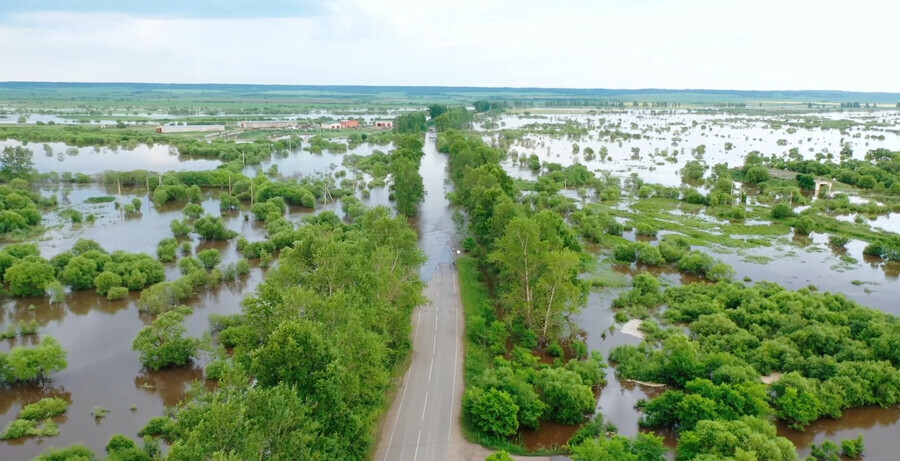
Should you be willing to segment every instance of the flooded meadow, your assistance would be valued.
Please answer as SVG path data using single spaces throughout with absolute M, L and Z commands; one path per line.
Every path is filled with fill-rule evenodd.
M 861 160 L 869 149 L 900 149 L 900 111 L 794 114 L 774 116 L 686 110 L 628 110 L 593 113 L 559 112 L 496 116 L 475 123 L 485 141 L 509 151 L 502 165 L 511 177 L 535 182 L 543 169 L 529 167 L 529 158 L 568 166 L 582 163 L 593 173 L 673 187 L 682 186 L 680 171 L 691 159 L 738 168 L 750 152 L 808 159 L 840 157 L 842 153 Z M 90 290 L 69 292 L 62 303 L 50 304 L 48 298 L 5 298 L 0 305 L 0 328 L 33 321 L 38 325 L 37 335 L 1 341 L 4 353 L 18 344 L 33 344 L 42 336 L 54 336 L 68 353 L 68 368 L 40 382 L 11 386 L 0 391 L 0 426 L 14 420 L 21 406 L 54 395 L 72 403 L 66 415 L 55 417 L 61 434 L 51 438 L 24 438 L 0 443 L 1 459 L 31 459 L 47 447 L 82 442 L 100 453 L 112 433 L 136 434 L 148 420 L 181 401 L 192 384 L 213 385 L 204 381 L 205 353 L 189 367 L 147 371 L 130 345 L 137 331 L 153 319 L 137 309 L 138 291 L 112 302 Z M 843 295 L 863 305 L 899 316 L 900 265 L 863 254 L 867 242 L 853 238 L 840 250 L 830 247 L 827 233 L 813 232 L 809 235 L 745 236 L 745 241 L 765 241 L 757 245 L 731 246 L 712 243 L 694 247 L 733 267 L 738 280 L 749 282 L 772 281 L 794 290 L 808 287 Z M 146 187 L 118 187 L 114 185 L 56 183 L 38 185 L 42 197 L 56 196 L 59 208 L 43 215 L 44 233 L 32 239 L 46 259 L 69 249 L 80 239 L 95 239 L 105 250 L 155 254 L 159 240 L 171 236 L 170 222 L 183 217 L 184 200 L 155 206 Z M 220 160 L 185 157 L 163 144 L 126 148 L 69 146 L 61 143 L 28 143 L 38 173 L 79 173 L 99 177 L 108 170 L 199 171 L 218 168 Z M 428 280 L 437 264 L 451 262 L 460 243 L 447 194 L 453 190 L 447 174 L 447 157 L 437 151 L 435 135 L 428 132 L 420 169 L 426 192 L 418 217 L 410 220 L 428 259 L 421 269 L 421 279 Z M 370 185 L 353 191 L 365 206 L 391 205 L 388 187 L 345 163 L 348 155 L 365 157 L 394 148 L 363 143 L 342 153 L 313 154 L 298 148 L 276 153 L 258 165 L 245 165 L 243 173 L 250 177 L 271 172 L 286 178 L 354 179 Z M 594 290 L 575 321 L 585 334 L 588 347 L 607 355 L 614 346 L 638 344 L 641 340 L 618 331 L 611 304 L 635 273 L 648 269 L 669 285 L 706 282 L 672 268 L 653 268 L 613 262 L 605 252 L 597 251 L 597 266 L 611 266 L 621 284 Z M 778 433 L 794 442 L 803 456 L 812 442 L 865 435 L 868 458 L 887 459 L 900 449 L 896 434 L 900 407 L 849 409 L 839 420 L 822 419 L 800 432 L 780 424 Z M 242 301 L 264 278 L 266 269 L 254 263 L 248 275 L 208 290 L 184 303 L 195 310 L 184 322 L 191 336 L 200 338 L 209 328 L 208 315 L 239 313 Z M 640 415 L 634 404 L 663 392 L 659 389 L 619 380 L 610 366 L 595 408 L 625 436 L 637 434 Z M 266 228 L 246 210 L 220 213 L 218 189 L 203 188 L 203 212 L 223 217 L 225 226 L 252 242 L 267 239 Z M 545 423 L 540 430 L 524 433 L 523 444 L 530 449 L 564 445 L 576 428 Z M 859 221 L 884 234 L 900 232 L 900 212 L 835 214 L 837 220 Z M 193 253 L 215 247 L 226 264 L 242 258 L 235 241 L 202 241 L 194 235 L 178 240 L 189 243 Z M 727 234 L 729 221 L 688 208 L 660 210 L 674 219 L 678 215 L 708 222 L 711 232 Z M 311 208 L 290 205 L 284 217 L 293 222 L 328 209 L 343 217 L 342 202 L 331 200 Z M 91 198 L 108 196 L 124 204 L 141 199 L 140 212 L 126 215 L 112 203 L 89 203 Z M 599 200 L 593 190 L 581 194 L 570 188 L 562 191 L 578 208 Z M 73 223 L 59 213 L 66 208 L 94 217 L 93 222 Z M 649 239 L 627 230 L 622 236 L 630 241 L 641 240 L 657 247 L 666 230 Z M 624 213 L 640 213 L 635 200 L 622 199 L 616 206 Z M 166 262 L 166 280 L 179 278 L 178 266 Z M 103 419 L 90 413 L 96 405 L 110 410 Z M 867 203 L 868 194 L 851 190 L 851 196 Z M 0 146 L 22 146 L 20 141 L 6 140 Z M 770 227 L 770 220 L 742 223 Z M 374 119 L 387 114 L 363 115 Z M 675 447 L 670 433 L 666 443 Z

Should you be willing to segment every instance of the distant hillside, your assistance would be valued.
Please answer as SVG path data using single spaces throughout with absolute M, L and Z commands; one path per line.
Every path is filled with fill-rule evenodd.
M 151 101 L 194 102 L 281 102 L 290 104 L 323 102 L 338 103 L 390 103 L 432 101 L 472 101 L 478 99 L 517 101 L 571 101 L 580 105 L 594 101 L 619 102 L 664 102 L 685 104 L 770 103 L 874 103 L 891 106 L 900 103 L 900 93 L 875 93 L 820 90 L 798 91 L 781 91 L 638 89 L 586 89 L 422 86 L 339 86 L 293 85 L 197 84 L 39 82 L 0 82 L 0 101 L 32 101 L 51 100 L 81 103 L 120 99 Z

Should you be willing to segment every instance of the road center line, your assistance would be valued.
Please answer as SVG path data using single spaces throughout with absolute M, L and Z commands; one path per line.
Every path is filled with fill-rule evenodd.
M 414 455 L 414 461 L 417 459 L 417 455 L 419 447 L 419 443 L 421 436 L 421 428 L 420 430 L 417 438 L 416 449 Z
M 436 341 L 437 337 L 435 335 L 433 343 L 433 350 L 432 352 L 433 356 L 435 354 L 436 346 Z
M 431 382 L 431 378 L 433 373 L 434 359 L 432 358 L 430 367 L 429 376 L 429 383 Z
M 423 407 L 422 417 L 422 421 L 424 421 L 424 419 L 427 407 L 428 395 L 428 391 L 426 391 L 425 400 Z

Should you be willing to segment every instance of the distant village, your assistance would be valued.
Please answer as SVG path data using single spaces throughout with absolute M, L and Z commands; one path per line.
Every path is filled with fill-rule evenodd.
M 242 121 L 238 123 L 238 128 L 248 130 L 271 129 L 281 129 L 292 130 L 301 129 L 306 130 L 318 128 L 323 129 L 332 130 L 355 129 L 363 127 L 358 120 L 349 119 L 336 122 L 323 123 L 318 125 L 296 121 Z M 213 132 L 225 131 L 226 125 L 161 125 L 156 128 L 157 133 Z M 391 129 L 393 125 L 393 121 L 389 120 L 376 120 L 369 126 L 382 129 Z

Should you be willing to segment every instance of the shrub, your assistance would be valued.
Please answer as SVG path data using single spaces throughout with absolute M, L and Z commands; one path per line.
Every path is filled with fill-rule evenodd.
M 841 441 L 842 453 L 844 456 L 855 459 L 860 457 L 865 449 L 865 446 L 863 438 L 861 434 L 855 439 L 846 439 Z
M 712 257 L 699 251 L 694 250 L 688 253 L 678 261 L 678 265 L 679 269 L 685 272 L 696 275 L 704 275 L 714 266 L 715 262 Z
M 650 224 L 646 223 L 638 223 L 635 227 L 636 235 L 641 236 L 649 236 L 654 237 L 658 234 L 658 229 L 654 226 Z
M 484 390 L 477 387 L 470 387 L 463 396 L 463 409 L 467 416 L 477 429 L 486 434 L 503 437 L 511 436 L 517 432 L 519 425 L 517 415 L 519 408 L 508 393 L 495 389 Z
M 123 299 L 128 296 L 129 291 L 127 287 L 117 286 L 109 289 L 107 293 L 107 300 L 112 301 L 119 300 Z
M 810 217 L 806 216 L 802 216 L 795 220 L 793 226 L 796 235 L 808 235 L 815 227 L 815 223 Z
M 202 262 L 204 269 L 210 270 L 214 268 L 221 260 L 221 255 L 219 250 L 213 248 L 202 251 L 197 254 L 197 258 Z
M 580 376 L 573 371 L 561 368 L 544 368 L 538 374 L 536 384 L 541 390 L 542 399 L 548 406 L 546 416 L 564 424 L 575 424 L 584 420 L 586 414 L 594 409 L 595 401 L 590 386 L 584 384 Z
M 641 245 L 637 250 L 637 261 L 650 266 L 661 266 L 665 261 L 659 249 L 651 245 Z
M 7 440 L 36 435 L 36 422 L 31 420 L 17 419 L 10 422 L 5 429 L 2 435 L 0 435 L 0 439 Z
M 173 238 L 165 238 L 158 243 L 157 252 L 158 259 L 162 262 L 173 262 L 176 258 L 176 254 L 178 246 L 178 242 Z
M 69 403 L 62 399 L 54 397 L 42 399 L 38 402 L 26 405 L 19 413 L 19 418 L 29 420 L 40 420 L 50 418 L 65 413 L 67 410 Z
M 170 224 L 170 228 L 173 233 L 175 237 L 184 237 L 190 234 L 192 227 L 188 224 L 187 220 L 182 221 L 175 219 Z
M 758 184 L 762 182 L 768 181 L 770 177 L 768 170 L 764 167 L 759 166 L 755 166 L 747 169 L 744 175 L 744 181 L 750 184 Z
M 781 202 L 772 207 L 771 215 L 773 219 L 782 219 L 793 216 L 793 211 L 788 203 Z
M 53 267 L 48 264 L 43 262 L 27 261 L 19 261 L 5 271 L 4 278 L 9 285 L 9 292 L 14 296 L 43 296 L 48 285 L 54 280 L 54 272 Z
M 635 262 L 637 258 L 635 247 L 632 243 L 625 243 L 615 246 L 613 253 L 613 257 L 616 261 L 625 262 Z
M 142 328 L 133 342 L 133 349 L 140 352 L 140 359 L 143 365 L 153 370 L 158 370 L 165 367 L 186 365 L 196 354 L 198 347 L 198 343 L 196 339 L 189 337 L 185 337 L 187 330 L 182 322 L 186 313 L 190 312 L 190 309 L 185 307 L 163 313 L 150 325 Z
M 94 283 L 97 293 L 102 296 L 106 296 L 112 288 L 124 286 L 120 276 L 112 272 L 105 271 L 102 272 L 95 278 Z
M 848 237 L 837 235 L 829 235 L 829 246 L 836 249 L 843 248 L 848 244 L 850 239 Z

